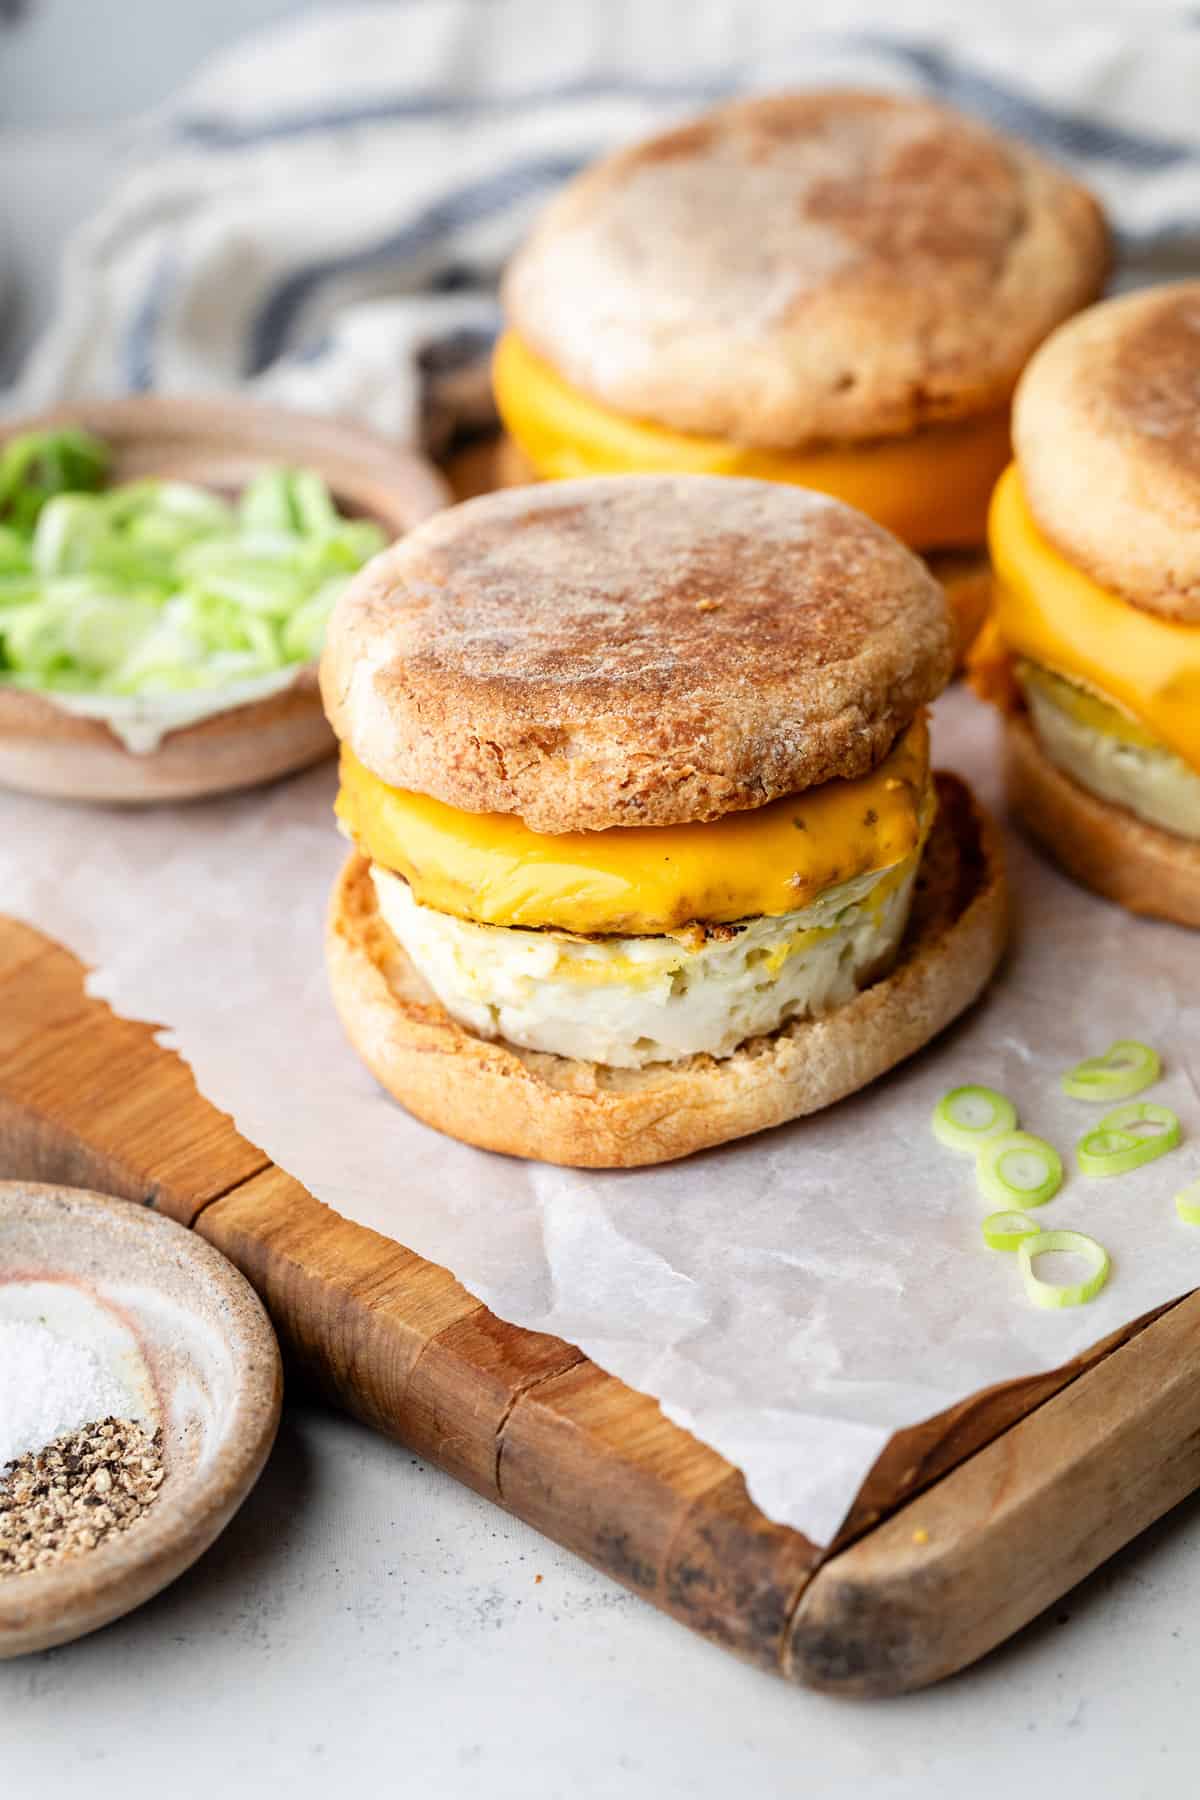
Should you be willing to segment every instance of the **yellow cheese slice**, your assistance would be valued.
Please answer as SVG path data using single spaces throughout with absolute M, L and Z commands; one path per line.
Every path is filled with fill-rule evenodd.
M 1000 480 L 991 510 L 990 541 L 995 573 L 995 623 L 1005 648 L 1062 676 L 1090 687 L 1138 720 L 1156 741 L 1166 745 L 1191 767 L 1200 771 L 1200 626 L 1176 623 L 1150 614 L 1106 590 L 1062 556 L 1037 529 L 1014 464 Z
M 860 875 L 890 868 L 912 851 L 929 825 L 930 805 L 928 729 L 923 716 L 913 722 L 880 765 L 862 778 L 829 782 L 804 793 L 704 824 L 548 834 L 535 833 L 513 814 L 464 812 L 427 796 L 387 786 L 343 746 L 337 814 L 365 856 L 408 880 L 418 903 L 464 918 L 501 926 L 551 927 L 579 934 L 655 935 L 698 921 L 716 924 L 762 915 L 775 916 L 808 906 L 822 890 Z
M 931 426 L 905 437 L 860 444 L 794 451 L 740 445 L 721 438 L 682 433 L 611 410 L 567 383 L 511 330 L 500 338 L 493 364 L 494 393 L 503 424 L 541 477 L 552 478 L 631 473 L 693 473 L 748 477 L 794 484 L 832 495 L 867 513 L 915 549 L 973 547 L 984 542 L 989 496 L 1011 453 L 1007 407 L 960 423 Z

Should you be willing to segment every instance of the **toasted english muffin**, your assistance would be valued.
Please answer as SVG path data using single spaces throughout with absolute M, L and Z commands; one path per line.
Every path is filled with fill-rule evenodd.
M 608 408 L 679 431 L 726 437 L 738 444 L 791 449 L 904 435 L 1004 405 L 1027 358 L 1050 330 L 1098 293 L 1108 266 L 1108 239 L 1099 206 L 1086 190 L 1035 151 L 943 106 L 921 99 L 839 90 L 778 94 L 738 101 L 601 160 L 555 198 L 507 271 L 502 298 L 514 331 L 566 380 Z
M 869 769 L 950 675 L 955 643 L 944 597 L 921 563 L 871 520 L 824 496 L 762 483 L 702 477 L 617 477 L 508 490 L 464 503 L 428 521 L 373 563 L 342 597 L 332 622 L 321 677 L 325 707 L 336 734 L 381 779 L 468 810 L 515 813 L 540 833 L 699 822 Z
M 1014 442 L 1028 504 L 1040 530 L 1073 565 L 1132 604 L 1164 618 L 1200 626 L 1200 280 L 1136 292 L 1094 307 L 1057 332 L 1035 356 L 1020 387 L 1014 410 Z
M 322 666 L 322 694 L 343 751 L 338 816 L 356 847 L 334 896 L 327 950 L 334 999 L 348 1035 L 384 1086 L 419 1117 L 480 1146 L 581 1166 L 624 1166 L 682 1155 L 828 1104 L 907 1056 L 974 999 L 994 968 L 1004 937 L 1004 883 L 993 834 L 959 784 L 932 779 L 925 708 L 952 671 L 955 638 L 945 595 L 920 561 L 877 525 L 831 498 L 783 485 L 705 477 L 619 477 L 514 490 L 468 502 L 424 526 L 365 570 L 334 608 Z

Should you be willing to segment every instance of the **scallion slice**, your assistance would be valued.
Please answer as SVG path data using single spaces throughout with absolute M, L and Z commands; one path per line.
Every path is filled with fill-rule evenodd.
M 1097 1129 L 1084 1135 L 1075 1147 L 1080 1171 L 1087 1176 L 1103 1177 L 1124 1173 L 1138 1166 L 1143 1159 L 1140 1154 L 1142 1143 L 1131 1134 Z
M 931 1125 L 934 1134 L 940 1143 L 958 1152 L 975 1155 L 983 1142 L 995 1134 L 1012 1132 L 1017 1126 L 1017 1110 L 1006 1096 L 986 1086 L 966 1085 L 950 1091 L 939 1101 L 932 1114 Z
M 1182 1222 L 1192 1225 L 1200 1225 L 1200 1178 L 1190 1183 L 1177 1194 L 1174 1201 L 1177 1214 Z
M 1058 1152 L 1046 1141 L 1029 1133 L 1012 1131 L 987 1139 L 980 1147 L 976 1168 L 977 1183 L 986 1198 L 1001 1204 L 1018 1202 L 1023 1205 L 1034 1207 L 1045 1204 L 1058 1192 L 1063 1180 L 1063 1165 Z
M 1020 1210 L 1001 1210 L 984 1217 L 981 1228 L 985 1243 L 993 1250 L 1008 1252 L 1015 1251 L 1026 1238 L 1039 1234 L 1040 1228 Z
M 1100 1056 L 1084 1059 L 1061 1078 L 1062 1091 L 1072 1098 L 1097 1102 L 1126 1099 L 1140 1093 L 1157 1081 L 1162 1071 L 1159 1055 L 1149 1046 L 1136 1040 L 1119 1040 Z
M 58 493 L 93 491 L 101 487 L 109 469 L 110 454 L 106 444 L 76 428 L 68 427 L 39 433 L 29 433 L 11 439 L 0 455 L 0 515 L 7 525 L 23 533 L 32 532 L 43 506 Z
M 1168 1108 L 1155 1103 L 1132 1101 L 1113 1109 L 1101 1119 L 1097 1128 L 1083 1136 L 1077 1147 L 1077 1157 L 1081 1171 L 1088 1176 L 1105 1177 L 1127 1173 L 1158 1158 L 1177 1146 L 1182 1139 L 1178 1116 Z
M 1111 1267 L 1111 1260 L 1106 1250 L 1093 1238 L 1075 1230 L 1061 1229 L 1037 1233 L 1020 1241 L 1017 1251 L 1026 1291 L 1031 1301 L 1042 1308 L 1056 1309 L 1081 1305 L 1091 1300 L 1105 1286 Z M 1038 1276 L 1033 1266 L 1036 1258 L 1050 1252 L 1067 1252 L 1086 1256 L 1093 1266 L 1093 1273 L 1082 1282 L 1064 1284 L 1047 1281 Z

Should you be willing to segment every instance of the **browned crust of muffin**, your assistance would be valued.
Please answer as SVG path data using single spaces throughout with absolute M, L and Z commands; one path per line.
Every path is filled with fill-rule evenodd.
M 1025 361 L 1050 330 L 1100 294 L 1109 264 L 1108 235 L 1100 208 L 1088 191 L 1027 147 L 926 100 L 840 90 L 784 94 L 740 101 L 610 156 L 585 171 L 552 202 L 506 274 L 506 312 L 521 337 L 570 383 L 607 407 L 675 429 L 715 435 L 748 445 L 800 448 L 907 434 L 926 424 L 975 414 L 1005 402 Z
M 1041 531 L 1070 561 L 1102 585 L 1150 612 L 1191 624 L 1200 624 L 1200 280 L 1137 292 L 1095 307 L 1058 331 L 1036 355 L 1019 386 L 1014 413 L 1014 441 L 1027 501 Z
M 441 1130 L 485 1149 L 576 1167 L 628 1167 L 662 1162 L 800 1117 L 856 1091 L 920 1048 L 978 997 L 1002 955 L 1007 929 L 1007 899 L 998 833 L 964 785 L 952 776 L 938 775 L 940 813 L 923 860 L 913 912 L 899 960 L 891 972 L 832 1013 L 750 1041 L 725 1060 L 702 1056 L 639 1070 L 618 1069 L 483 1040 L 456 1023 L 436 1001 L 379 915 L 367 861 L 354 853 L 334 889 L 327 933 L 327 959 L 334 1001 L 349 1038 L 378 1081 L 414 1115 Z
M 962 670 L 969 651 L 992 607 L 994 575 L 988 551 L 981 547 L 976 550 L 937 550 L 924 552 L 925 562 L 946 593 L 954 619 L 958 670 Z M 534 483 L 540 478 L 523 450 L 506 434 L 502 434 L 486 447 L 488 480 L 471 491 L 479 492 Z
M 508 490 L 465 503 L 422 526 L 358 576 L 334 610 L 321 671 L 324 704 L 335 731 L 381 779 L 469 811 L 511 811 L 542 832 L 705 821 L 873 767 L 922 706 L 941 690 L 953 668 L 953 630 L 944 595 L 922 564 L 881 528 L 840 503 L 788 486 L 723 478 L 626 476 Z
M 1019 714 L 1005 719 L 1005 768 L 1008 798 L 1012 811 L 1038 843 L 1077 881 L 1137 914 L 1164 919 L 1184 926 L 1200 927 L 1200 844 L 1143 821 L 1127 810 L 1086 791 L 1052 763 L 1042 749 L 1026 716 Z

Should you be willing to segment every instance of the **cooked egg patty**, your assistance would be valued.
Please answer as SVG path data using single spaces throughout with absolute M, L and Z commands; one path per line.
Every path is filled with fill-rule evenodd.
M 1036 736 L 1049 759 L 1087 790 L 1130 811 L 1147 822 L 1192 839 L 1200 839 L 1200 775 L 1122 709 L 1077 684 L 1023 659 L 1017 663 L 1017 678 L 1029 708 Z
M 432 798 L 387 786 L 343 746 L 338 818 L 369 861 L 382 918 L 448 1014 L 478 1035 L 572 1058 L 629 1069 L 700 1054 L 725 1058 L 747 1039 L 840 1006 L 893 962 L 907 923 L 914 879 L 935 810 L 926 718 L 917 716 L 874 770 L 707 823 L 552 834 L 535 833 L 516 815 L 465 813 Z
M 554 930 L 509 928 L 472 922 L 418 903 L 407 881 L 375 864 L 372 873 L 382 917 L 448 1013 L 474 1033 L 532 1049 L 622 1068 L 635 1068 L 702 1054 L 726 1058 L 747 1039 L 773 1031 L 790 1019 L 816 1016 L 842 1004 L 892 964 L 905 931 L 921 852 L 921 844 L 894 866 L 836 884 L 803 909 L 696 932 L 694 948 L 684 935 L 585 938 Z

